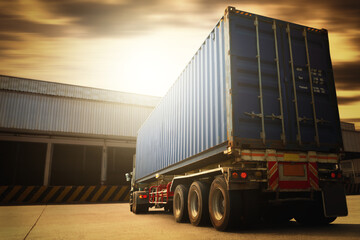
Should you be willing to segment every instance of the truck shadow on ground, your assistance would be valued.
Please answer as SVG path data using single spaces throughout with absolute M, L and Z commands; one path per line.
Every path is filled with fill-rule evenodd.
M 228 233 L 251 234 L 270 235 L 274 235 L 294 237 L 294 235 L 303 236 L 315 237 L 317 236 L 323 238 L 325 237 L 356 238 L 360 239 L 360 224 L 353 224 L 335 223 L 323 226 L 303 226 L 297 223 L 293 220 L 289 221 L 289 222 L 281 224 L 268 224 L 264 223 L 256 225 L 242 226 L 236 226 L 231 228 L 227 231 Z M 163 215 L 168 217 L 172 216 L 172 212 L 167 212 L 160 210 L 152 210 L 145 214 L 158 215 Z M 198 228 L 206 228 L 213 229 L 210 223 L 206 225 Z M 183 224 L 191 224 L 188 222 L 186 223 L 180 223 Z
M 284 224 L 263 224 L 251 226 L 232 228 L 229 232 L 235 233 L 252 234 L 257 233 L 255 234 L 274 235 L 288 235 L 293 237 L 295 235 L 303 236 L 307 236 L 336 237 L 351 237 L 360 238 L 360 224 L 350 224 L 334 223 L 329 225 L 321 226 L 304 226 L 300 225 L 294 221 L 289 222 Z

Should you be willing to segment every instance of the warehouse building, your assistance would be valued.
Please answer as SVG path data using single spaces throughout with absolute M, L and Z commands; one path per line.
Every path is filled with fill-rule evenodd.
M 347 183 L 346 189 L 348 194 L 360 194 L 360 131 L 356 131 L 354 124 L 341 122 L 341 124 L 343 141 L 344 145 L 344 149 L 346 153 L 342 162 L 341 163 L 341 168 L 346 179 Z
M 125 180 L 124 174 L 132 170 L 133 156 L 135 152 L 137 131 L 160 100 L 161 98 L 120 92 L 13 77 L 0 75 L 0 203 L 7 204 L 77 202 L 108 202 L 127 201 L 130 185 Z M 360 132 L 355 130 L 354 124 L 342 123 L 342 132 L 346 157 L 342 164 L 343 171 L 349 182 L 347 189 L 347 193 L 360 193 Z
M 132 170 L 132 163 L 135 152 L 137 131 L 157 104 L 161 98 L 120 92 L 13 77 L 0 75 L 0 203 L 47 202 L 126 201 L 128 197 L 129 185 L 125 180 L 124 174 Z

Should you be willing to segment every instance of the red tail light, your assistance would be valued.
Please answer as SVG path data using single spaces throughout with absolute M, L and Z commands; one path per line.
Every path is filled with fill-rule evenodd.
M 335 178 L 336 176 L 336 175 L 333 171 L 330 176 L 332 177 L 330 178 Z
M 234 172 L 233 171 L 232 176 L 235 180 L 236 179 L 238 178 L 238 173 Z
M 341 179 L 340 178 L 342 177 L 341 173 L 338 173 L 337 178 Z
M 247 178 L 247 173 L 246 172 L 242 172 L 240 175 L 242 179 L 243 177 L 243 179 Z
M 147 195 L 140 195 L 139 197 L 140 199 L 144 199 L 147 198 Z

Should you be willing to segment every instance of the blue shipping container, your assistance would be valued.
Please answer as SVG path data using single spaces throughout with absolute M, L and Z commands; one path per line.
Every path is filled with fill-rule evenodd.
M 307 27 L 241 11 L 229 6 L 220 20 L 174 84 L 140 129 L 138 133 L 136 155 L 135 179 L 141 182 L 152 178 L 157 173 L 175 173 L 178 169 L 198 163 L 220 153 L 230 146 L 246 149 L 275 149 L 303 151 L 338 152 L 342 147 L 342 142 L 335 87 L 329 49 L 327 31 Z

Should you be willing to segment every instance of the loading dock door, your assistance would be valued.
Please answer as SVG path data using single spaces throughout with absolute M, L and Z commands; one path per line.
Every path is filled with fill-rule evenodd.
M 72 145 L 60 144 L 54 144 L 53 153 L 50 182 L 52 186 L 59 185 L 100 185 L 101 168 L 102 147 L 94 146 Z
M 36 185 L 42 185 L 44 176 L 44 170 L 46 151 L 46 144 L 44 143 L 18 142 L 0 141 L 0 185 L 21 185 L 25 186 Z

